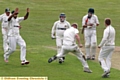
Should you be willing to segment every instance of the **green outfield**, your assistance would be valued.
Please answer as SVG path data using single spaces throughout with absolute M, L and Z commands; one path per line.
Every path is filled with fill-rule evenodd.
M 100 22 L 100 26 L 97 29 L 98 43 L 99 43 L 102 37 L 104 28 L 104 20 L 107 16 L 108 17 L 112 19 L 112 25 L 115 27 L 116 31 L 116 46 L 120 45 L 119 39 L 120 40 L 119 36 L 120 36 L 120 9 L 120 0 L 0 0 L 0 14 L 4 13 L 4 9 L 8 7 L 12 10 L 16 9 L 14 8 L 19 8 L 19 16 L 24 16 L 26 12 L 26 8 L 29 7 L 30 9 L 30 15 L 28 19 L 29 20 L 24 21 L 21 23 L 22 29 L 20 30 L 21 32 L 21 36 L 23 37 L 27 44 L 27 58 L 30 62 L 30 64 L 28 65 L 23 65 L 25 66 L 20 65 L 20 56 L 19 47 L 17 47 L 17 50 L 10 57 L 8 65 L 4 62 L 3 58 L 2 39 L 2 35 L 0 30 L 0 76 L 34 76 L 36 77 L 41 76 L 39 77 L 47 76 L 49 80 L 120 80 L 120 71 L 116 69 L 112 68 L 111 71 L 110 77 L 106 79 L 100 77 L 102 76 L 103 71 L 100 66 L 98 62 L 91 61 L 87 61 L 90 67 L 93 72 L 91 74 L 83 72 L 82 64 L 79 61 L 75 56 L 71 55 L 67 55 L 66 58 L 65 62 L 62 64 L 58 64 L 57 60 L 50 64 L 47 62 L 48 58 L 56 54 L 56 50 L 51 48 L 56 46 L 55 44 L 55 40 L 52 40 L 50 34 L 51 36 L 51 30 L 53 23 L 60 17 L 58 17 L 61 12 L 62 12 L 66 13 L 67 19 L 70 23 L 77 22 L 79 25 L 79 29 L 81 29 L 81 23 L 82 17 L 87 13 L 87 9 L 91 7 L 95 9 L 95 13 L 98 17 Z M 82 36 L 80 33 L 81 38 L 81 42 L 84 44 L 83 34 Z

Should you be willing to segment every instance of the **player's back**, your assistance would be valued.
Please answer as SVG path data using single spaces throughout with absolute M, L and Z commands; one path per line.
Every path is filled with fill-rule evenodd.
M 108 32 L 108 44 L 113 45 L 115 45 L 115 30 L 111 25 L 107 28 Z
M 64 32 L 63 45 L 70 46 L 74 45 L 75 43 L 76 45 L 75 34 L 75 28 L 72 27 L 68 29 Z

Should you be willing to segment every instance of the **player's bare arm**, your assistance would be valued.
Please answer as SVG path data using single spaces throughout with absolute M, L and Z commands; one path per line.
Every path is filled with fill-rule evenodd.
M 82 44 L 80 42 L 80 38 L 78 34 L 76 34 L 75 37 L 77 39 L 79 47 L 82 48 Z
M 99 45 L 98 48 L 101 48 Z
M 26 12 L 27 10 L 27 12 L 25 16 L 24 15 L 24 20 L 26 20 L 28 18 L 29 14 L 29 8 L 27 8 Z
M 96 24 L 96 26 L 99 26 L 99 24 Z
M 20 9 L 16 8 L 14 12 L 8 19 L 9 22 L 14 15 L 18 14 L 18 10 Z
M 19 29 L 21 29 L 22 28 L 20 24 Z
M 86 28 L 87 27 L 86 23 L 84 26 L 83 24 L 83 28 Z

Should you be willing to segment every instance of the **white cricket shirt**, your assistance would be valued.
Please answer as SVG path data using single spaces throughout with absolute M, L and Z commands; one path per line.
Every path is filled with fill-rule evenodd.
M 63 45 L 70 46 L 74 45 L 75 43 L 76 45 L 76 40 L 75 35 L 79 33 L 78 29 L 77 29 L 73 27 L 72 27 L 68 29 L 64 32 L 63 43 Z
M 5 15 L 7 14 L 5 13 L 1 15 L 0 16 L 0 21 L 2 22 L 1 27 L 4 28 L 8 28 L 8 20 L 9 16 Z
M 20 27 L 19 23 L 24 20 L 24 17 L 17 17 L 15 20 L 14 16 L 9 22 L 9 29 L 8 36 L 12 36 L 19 35 L 19 25 Z
M 99 24 L 99 22 L 98 18 L 94 13 L 90 19 L 89 18 L 87 24 L 95 24 L 90 28 L 88 28 L 88 25 L 87 28 L 84 29 L 94 29 L 96 30 L 96 24 Z M 82 25 L 83 27 L 86 23 L 87 17 L 88 19 L 88 14 L 84 16 L 82 20 Z
M 114 46 L 115 44 L 115 30 L 110 24 L 109 27 L 108 25 L 104 31 L 103 37 L 101 43 L 98 45 L 101 47 L 105 45 L 106 46 Z
M 55 22 L 52 28 L 51 35 L 52 36 L 54 34 L 56 34 L 56 38 L 58 35 L 59 37 L 63 37 L 63 34 L 65 30 L 71 27 L 70 23 L 67 21 L 62 22 L 59 20 Z

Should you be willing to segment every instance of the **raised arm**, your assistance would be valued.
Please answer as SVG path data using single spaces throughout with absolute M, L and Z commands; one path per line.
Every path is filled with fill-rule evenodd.
M 24 20 L 26 20 L 28 18 L 29 14 L 29 8 L 27 8 L 26 12 L 27 10 L 27 12 L 25 16 L 24 15 Z
M 13 16 L 17 14 L 18 14 L 18 8 L 16 8 L 14 12 L 8 19 L 9 22 Z

